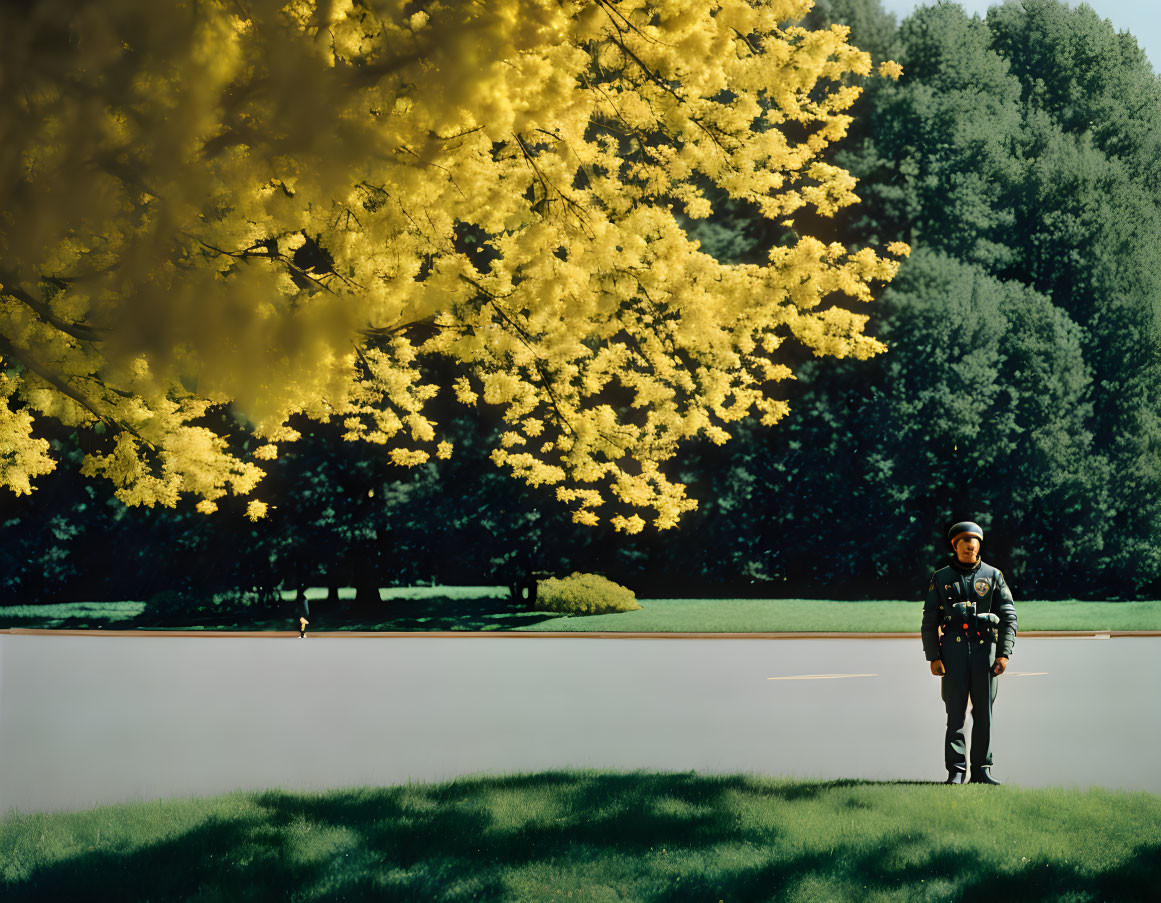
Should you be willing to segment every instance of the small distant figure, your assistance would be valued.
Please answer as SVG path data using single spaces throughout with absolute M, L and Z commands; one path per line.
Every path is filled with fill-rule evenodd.
M 305 594 L 305 587 L 300 584 L 297 589 L 296 598 L 298 612 L 299 616 L 300 634 L 300 638 L 306 638 L 306 629 L 309 624 L 308 617 L 310 613 L 309 606 L 309 602 Z

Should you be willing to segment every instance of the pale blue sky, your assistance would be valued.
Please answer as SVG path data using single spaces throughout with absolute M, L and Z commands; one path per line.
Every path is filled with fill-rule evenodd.
M 1146 53 L 1156 74 L 1161 66 L 1161 2 L 1157 0 L 1086 0 L 1087 4 L 1102 18 L 1110 20 L 1117 31 L 1130 31 Z M 913 0 L 882 0 L 883 7 L 893 13 L 900 22 L 918 6 L 934 5 L 934 1 L 918 3 Z M 958 0 L 959 4 L 969 15 L 977 14 L 984 15 L 990 6 L 1000 5 L 1001 0 Z M 1070 0 L 1069 7 L 1075 7 L 1081 4 L 1075 0 Z

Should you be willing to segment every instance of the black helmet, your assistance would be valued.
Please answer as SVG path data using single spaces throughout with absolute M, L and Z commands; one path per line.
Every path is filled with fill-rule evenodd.
M 983 539 L 983 532 L 979 525 L 973 522 L 966 521 L 957 523 L 950 528 L 947 534 L 948 539 L 953 548 L 956 540 L 966 535 L 970 536 L 973 535 L 982 543 Z

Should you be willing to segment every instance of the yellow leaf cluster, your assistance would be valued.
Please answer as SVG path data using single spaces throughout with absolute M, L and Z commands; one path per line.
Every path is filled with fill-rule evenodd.
M 30 494 L 32 490 L 30 478 L 51 472 L 55 467 L 55 462 L 48 456 L 49 444 L 45 439 L 33 438 L 31 434 L 32 418 L 25 410 L 14 411 L 8 406 L 7 399 L 16 388 L 16 381 L 0 373 L 0 439 L 3 443 L 3 452 L 0 456 L 0 485 L 6 486 L 16 494 Z
M 161 16 L 146 0 L 108 0 L 92 5 L 46 0 L 32 11 L 7 15 L 0 39 L 9 84 L 0 99 L 0 354 L 7 375 L 0 414 L 0 482 L 21 493 L 52 466 L 44 441 L 31 438 L 32 412 L 74 425 L 111 427 L 109 448 L 86 458 L 83 472 L 112 479 L 126 504 L 171 505 L 189 494 L 207 514 L 225 492 L 250 493 L 263 471 L 198 420 L 223 405 L 258 442 L 250 458 L 268 461 L 298 435 L 286 425 L 291 414 L 343 422 L 347 438 L 383 446 L 391 461 L 409 467 L 452 452 L 426 408 L 440 389 L 426 363 L 441 358 L 457 371 L 445 387 L 461 405 L 492 405 L 507 424 L 492 460 L 530 484 L 552 484 L 580 523 L 595 523 L 600 506 L 617 529 L 640 531 L 643 510 L 663 529 L 696 504 L 661 468 L 687 439 L 728 440 L 732 423 L 753 415 L 772 425 L 788 411 L 770 390 L 792 374 L 777 355 L 789 338 L 821 355 L 867 357 L 884 348 L 862 332 L 866 319 L 834 300 L 870 301 L 872 282 L 892 279 L 898 262 L 804 237 L 795 246 L 770 249 L 768 265 L 725 265 L 703 253 L 681 228 L 680 217 L 710 217 L 709 183 L 774 219 L 808 206 L 826 215 L 856 201 L 853 178 L 818 155 L 846 132 L 858 89 L 846 76 L 870 74 L 870 56 L 847 44 L 843 27 L 812 32 L 787 24 L 801 19 L 809 0 L 519 0 L 404 2 L 175 0 Z

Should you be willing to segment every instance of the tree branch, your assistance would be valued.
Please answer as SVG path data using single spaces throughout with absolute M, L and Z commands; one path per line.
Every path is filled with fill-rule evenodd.
M 452 175 L 450 170 L 443 166 L 430 161 L 423 160 L 415 151 L 405 145 L 401 145 L 400 150 L 410 154 L 420 161 L 424 165 L 439 169 L 445 172 L 448 176 L 449 180 L 465 200 L 467 196 L 460 187 Z
M 526 144 L 518 133 L 513 133 L 513 137 L 517 140 L 523 154 L 545 191 L 546 201 L 550 189 L 558 195 L 567 208 L 577 219 L 583 230 L 590 239 L 595 236 L 589 225 L 587 214 L 582 205 L 567 196 L 553 183 L 548 180 L 537 165 Z
M 6 295 L 29 307 L 43 320 L 62 332 L 80 341 L 94 343 L 101 340 L 101 331 L 84 323 L 68 323 L 53 314 L 49 305 L 36 299 L 12 284 L 15 280 L 7 273 L 0 275 L 0 294 Z M 55 283 L 60 284 L 57 280 L 49 279 Z
M 93 404 L 65 382 L 42 366 L 28 354 L 19 350 L 4 336 L 0 336 L 0 353 L 15 359 L 19 363 L 95 416 L 99 421 L 107 424 L 115 429 L 130 433 L 155 452 L 159 449 L 132 427 L 96 409 Z
M 649 79 L 675 98 L 678 104 L 688 106 L 688 101 L 677 93 L 674 88 L 667 83 L 659 75 L 655 73 L 618 37 L 610 38 L 621 48 L 624 53 L 636 63 Z M 721 142 L 703 122 L 699 117 L 691 113 L 689 119 L 705 132 L 710 139 L 723 153 L 728 155 L 728 152 Z M 737 169 L 731 163 L 731 168 Z
M 558 423 L 567 429 L 575 438 L 580 436 L 561 410 L 559 400 L 551 384 L 551 377 L 544 368 L 538 352 L 531 342 L 531 336 L 517 323 L 509 316 L 499 304 L 497 297 L 471 278 L 460 274 L 460 278 L 472 285 L 485 296 L 503 320 L 516 331 L 521 341 L 532 353 L 535 368 L 540 377 L 539 383 L 547 393 Z
M 433 330 L 465 328 L 452 324 L 438 324 L 434 322 L 434 314 L 420 319 L 392 326 L 368 327 L 359 331 L 360 335 L 370 338 L 384 338 L 405 332 L 411 329 L 421 328 Z

